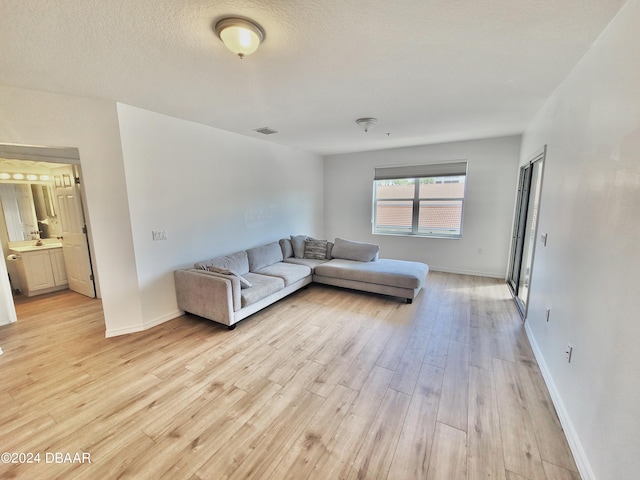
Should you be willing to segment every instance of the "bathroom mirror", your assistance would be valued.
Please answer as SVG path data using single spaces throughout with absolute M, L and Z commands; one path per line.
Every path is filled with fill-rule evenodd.
M 9 241 L 21 241 L 54 238 L 60 235 L 60 230 L 49 185 L 38 183 L 0 183 L 0 199 Z

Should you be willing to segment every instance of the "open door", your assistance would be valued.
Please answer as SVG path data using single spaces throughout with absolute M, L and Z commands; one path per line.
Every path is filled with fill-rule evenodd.
M 51 170 L 54 177 L 54 196 L 56 200 L 62 235 L 61 239 L 65 265 L 69 282 L 69 289 L 95 299 L 95 288 L 89 250 L 86 225 L 79 188 L 71 166 Z

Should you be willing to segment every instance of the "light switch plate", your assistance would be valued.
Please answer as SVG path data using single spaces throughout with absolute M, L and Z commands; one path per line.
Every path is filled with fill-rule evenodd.
M 160 231 L 152 231 L 152 237 L 154 241 L 163 240 L 167 240 L 167 235 L 166 231 L 162 230 L 158 230 Z

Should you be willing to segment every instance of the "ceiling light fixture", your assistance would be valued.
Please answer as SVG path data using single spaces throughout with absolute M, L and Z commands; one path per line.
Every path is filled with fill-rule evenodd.
M 269 135 L 278 133 L 279 132 L 269 127 L 261 127 L 263 128 L 254 129 L 254 131 L 265 135 Z
M 255 52 L 265 37 L 264 31 L 258 24 L 246 19 L 235 17 L 228 17 L 220 20 L 216 23 L 214 29 L 217 35 L 227 47 L 231 51 L 238 55 L 241 59 L 245 56 Z
M 372 117 L 366 117 L 364 118 L 360 118 L 356 120 L 356 124 L 359 126 L 364 129 L 365 133 L 367 133 L 370 127 L 371 128 L 377 121 L 377 119 Z

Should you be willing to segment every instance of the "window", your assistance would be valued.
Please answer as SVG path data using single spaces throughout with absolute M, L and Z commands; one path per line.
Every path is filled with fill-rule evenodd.
M 467 162 L 453 162 L 449 163 L 407 166 L 376 167 L 373 189 L 373 234 L 409 235 L 453 238 L 461 238 Z

